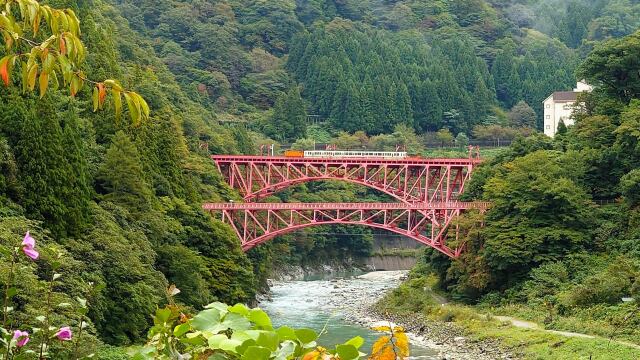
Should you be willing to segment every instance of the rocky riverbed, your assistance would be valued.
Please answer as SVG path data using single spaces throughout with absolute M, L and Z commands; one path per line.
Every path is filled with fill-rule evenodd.
M 450 323 L 431 321 L 420 317 L 402 318 L 394 317 L 388 318 L 384 315 L 375 313 L 372 307 L 385 293 L 398 286 L 407 273 L 406 271 L 385 271 L 381 272 L 372 272 L 358 276 L 354 279 L 332 279 L 332 287 L 327 304 L 329 311 L 339 311 L 347 321 L 366 327 L 377 326 L 383 324 L 396 324 L 405 328 L 413 344 L 436 350 L 438 359 L 457 360 L 480 360 L 517 359 L 518 357 L 502 349 L 496 341 L 471 341 L 464 336 L 462 329 Z

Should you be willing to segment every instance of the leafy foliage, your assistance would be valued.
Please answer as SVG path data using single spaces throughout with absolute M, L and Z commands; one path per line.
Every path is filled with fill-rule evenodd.
M 362 338 L 356 337 L 342 344 L 336 346 L 334 350 L 329 350 L 318 345 L 319 334 L 310 329 L 295 329 L 285 326 L 274 329 L 270 319 L 266 313 L 258 308 L 251 309 L 242 304 L 231 306 L 216 302 L 209 304 L 201 311 L 191 318 L 182 313 L 179 307 L 171 305 L 156 311 L 153 327 L 150 331 L 150 342 L 132 359 L 170 359 L 186 356 L 231 359 L 261 360 L 294 358 L 307 360 L 324 359 L 339 359 L 344 360 L 359 359 L 364 355 L 357 350 L 365 343 Z M 406 341 L 406 335 L 399 333 L 398 337 Z M 409 346 L 404 343 L 398 346 Z
M 72 9 L 59 10 L 32 0 L 3 0 L 0 4 L 5 10 L 0 16 L 0 30 L 2 34 L 7 54 L 0 59 L 0 76 L 6 86 L 10 85 L 14 69 L 20 69 L 23 92 L 34 91 L 37 80 L 41 99 L 45 95 L 50 83 L 56 91 L 60 85 L 58 75 L 62 78 L 63 85 L 69 87 L 72 97 L 82 88 L 85 81 L 95 84 L 93 91 L 93 110 L 101 109 L 105 103 L 108 89 L 112 94 L 116 118 L 120 117 L 122 106 L 121 96 L 124 95 L 133 124 L 137 124 L 149 117 L 149 107 L 144 99 L 134 91 L 125 91 L 117 81 L 110 79 L 99 82 L 88 81 L 80 67 L 86 56 L 85 47 L 80 39 L 80 21 Z M 41 25 L 45 21 L 50 31 L 49 37 Z M 20 58 L 27 57 L 26 61 Z
M 155 250 L 170 242 L 191 256 L 190 260 L 215 272 L 221 282 L 195 283 L 193 297 L 183 299 L 194 307 L 218 298 L 228 301 L 248 301 L 254 292 L 252 268 L 224 225 L 212 223 L 209 217 L 197 210 L 202 200 L 234 196 L 208 160 L 202 144 L 211 144 L 209 150 L 232 153 L 248 147 L 245 132 L 227 128 L 205 121 L 211 113 L 187 98 L 169 71 L 156 56 L 143 38 L 133 32 L 116 10 L 103 2 L 86 3 L 56 2 L 74 9 L 53 16 L 77 14 L 83 19 L 78 32 L 63 30 L 47 33 L 51 28 L 45 14 L 50 8 L 35 2 L 9 1 L 12 12 L 2 14 L 18 21 L 23 37 L 31 36 L 31 41 L 47 41 L 40 36 L 59 36 L 42 50 L 55 57 L 52 69 L 62 81 L 60 69 L 60 39 L 64 38 L 72 77 L 85 76 L 78 70 L 103 78 L 115 75 L 144 95 L 155 110 L 144 126 L 116 121 L 117 113 L 85 111 L 83 104 L 93 101 L 91 93 L 76 92 L 74 99 L 50 86 L 41 99 L 14 86 L 0 88 L 2 119 L 0 123 L 0 212 L 2 218 L 25 217 L 39 221 L 42 227 L 56 236 L 58 246 L 80 261 L 74 263 L 74 282 L 63 285 L 73 297 L 79 295 L 83 288 L 83 281 L 108 286 L 95 293 L 95 303 L 88 315 L 92 321 L 91 335 L 112 344 L 129 344 L 143 338 L 150 323 L 149 314 L 166 300 L 163 293 L 168 277 L 188 287 L 187 281 L 163 267 L 168 256 L 156 257 Z M 195 253 L 195 243 L 179 246 L 190 234 L 189 222 L 196 216 L 202 228 L 199 239 L 206 239 L 210 251 L 205 256 Z M 35 35 L 31 25 L 25 27 L 19 12 L 19 3 L 26 3 L 37 12 L 43 25 Z M 21 40 L 13 43 L 13 48 L 0 50 L 0 58 L 20 52 L 26 63 L 33 44 Z M 104 81 L 104 87 L 97 88 L 98 106 L 115 102 L 113 94 L 118 84 Z M 66 40 L 71 34 L 88 45 L 79 63 Z M 42 53 L 36 48 L 34 61 L 42 78 Z M 190 211 L 174 211 L 177 203 Z M 39 302 L 24 301 L 25 306 L 38 306 Z M 121 96 L 134 95 L 123 87 Z M 218 236 L 210 236 L 211 227 L 217 229 Z M 40 271 L 36 273 L 39 282 L 46 273 Z M 0 230 L 8 230 L 8 224 L 2 223 Z M 80 81 L 71 79 L 79 89 Z M 28 23 L 36 18 L 29 14 Z
M 599 44 L 581 66 L 579 70 L 581 76 L 584 76 L 595 84 L 601 85 L 602 90 L 627 102 L 633 98 L 638 98 L 640 95 L 640 75 L 638 75 L 638 70 L 637 55 L 640 51 L 640 32 L 636 32 L 631 35 L 620 39 L 615 39 Z
M 294 87 L 285 94 L 281 95 L 276 102 L 273 110 L 274 112 L 268 123 L 265 127 L 265 133 L 273 138 L 281 141 L 285 141 L 299 138 L 304 136 L 306 132 L 307 113 L 305 108 L 305 104 L 300 96 L 300 93 L 297 87 Z
M 506 309 L 525 307 L 531 308 L 530 316 L 554 329 L 583 331 L 583 324 L 588 324 L 588 332 L 609 336 L 618 335 L 637 340 L 637 303 L 623 303 L 622 298 L 637 298 L 639 253 L 636 244 L 638 238 L 637 167 L 639 103 L 628 82 L 602 82 L 594 92 L 581 98 L 582 103 L 575 114 L 576 125 L 568 127 L 553 140 L 538 135 L 516 140 L 508 150 L 478 169 L 467 188 L 466 198 L 480 198 L 493 202 L 493 207 L 485 214 L 470 214 L 459 222 L 459 241 L 465 241 L 467 251 L 455 262 L 429 251 L 430 267 L 439 277 L 439 286 L 450 291 L 455 298 L 471 302 L 479 301 L 492 306 L 503 305 Z M 619 69 L 614 66 L 593 67 L 597 63 L 615 63 L 628 52 L 633 54 L 635 33 L 626 38 L 612 41 L 597 48 L 588 56 L 581 69 L 594 72 L 592 79 L 612 79 L 619 75 Z M 607 49 L 608 60 L 603 62 L 603 49 Z
M 409 356 L 409 340 L 402 327 L 396 326 L 393 327 L 389 326 L 383 326 L 379 327 L 374 327 L 374 330 L 384 332 L 389 332 L 390 335 L 381 337 L 373 344 L 371 357 L 370 355 L 369 360 L 403 360 Z
M 603 89 L 586 97 L 576 125 L 555 141 L 539 135 L 524 138 L 514 127 L 535 127 L 533 113 L 521 101 L 532 106 L 538 126 L 541 122 L 541 102 L 550 92 L 572 87 L 577 60 L 601 39 L 629 34 L 637 28 L 639 5 L 622 1 L 575 2 L 546 1 L 296 1 L 106 1 L 77 2 L 58 0 L 42 5 L 32 0 L 5 0 L 0 25 L 4 47 L 0 51 L 0 98 L 0 218 L 39 226 L 56 237 L 56 246 L 66 252 L 75 276 L 59 283 L 73 297 L 83 292 L 84 281 L 102 285 L 89 312 L 92 335 L 115 345 L 139 342 L 150 324 L 148 314 L 169 301 L 162 291 L 170 281 L 185 291 L 171 299 L 194 309 L 212 301 L 251 302 L 270 269 L 282 263 L 320 261 L 368 255 L 373 233 L 347 227 L 319 229 L 275 240 L 245 256 L 229 228 L 200 211 L 201 202 L 239 200 L 208 159 L 210 153 L 256 153 L 256 144 L 274 143 L 263 134 L 305 148 L 316 142 L 334 142 L 345 148 L 393 150 L 399 144 L 416 154 L 423 152 L 421 133 L 442 130 L 442 143 L 461 145 L 470 136 L 492 140 L 513 139 L 513 146 L 475 173 L 466 196 L 496 198 L 498 206 L 485 216 L 475 215 L 460 225 L 470 250 L 457 264 L 434 255 L 433 264 L 441 276 L 442 284 L 471 302 L 490 292 L 510 295 L 538 269 L 584 250 L 598 254 L 608 248 L 634 257 L 640 254 L 635 169 L 639 166 L 638 105 L 634 100 L 633 60 L 635 36 L 597 46 L 579 73 Z M 283 201 L 330 201 L 387 200 L 380 195 L 345 184 L 304 185 L 277 195 Z M 637 284 L 611 275 L 611 292 L 593 285 L 578 297 L 557 295 L 557 304 L 583 304 L 584 309 L 612 305 L 597 302 L 637 289 Z M 609 212 L 590 203 L 590 199 L 609 200 L 624 198 Z M 580 278 L 594 284 L 612 274 L 601 268 Z M 34 287 L 46 280 L 46 265 L 28 275 Z M 23 299 L 25 310 L 40 307 L 41 299 Z M 129 112 L 132 122 L 117 121 L 121 112 Z M 336 355 L 315 347 L 315 356 Z M 315 126 L 307 126 L 307 111 L 314 116 Z M 0 233 L 14 225 L 1 221 Z M 618 270 L 633 275 L 632 264 Z M 114 113 L 96 110 L 113 105 Z M 562 275 L 562 270 L 548 269 L 550 274 Z M 549 281 L 543 271 L 538 281 Z M 91 91 L 79 91 L 91 83 Z

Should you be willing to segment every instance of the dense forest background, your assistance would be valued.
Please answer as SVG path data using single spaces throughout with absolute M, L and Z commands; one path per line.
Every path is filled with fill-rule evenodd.
M 183 291 L 176 298 L 187 306 L 198 307 L 215 299 L 228 302 L 251 301 L 271 269 L 281 263 L 324 261 L 367 255 L 372 235 L 366 230 L 341 227 L 282 237 L 244 255 L 229 228 L 200 211 L 201 202 L 239 200 L 238 195 L 228 188 L 208 158 L 208 154 L 255 154 L 260 143 L 293 143 L 302 148 L 317 141 L 386 148 L 403 143 L 420 152 L 422 135 L 442 131 L 457 139 L 508 129 L 525 134 L 541 128 L 541 103 L 552 91 L 571 90 L 578 78 L 599 79 L 590 72 L 576 73 L 578 66 L 600 41 L 630 34 L 640 25 L 640 3 L 630 0 L 574 1 L 509 1 L 269 0 L 188 1 L 50 0 L 52 6 L 73 8 L 82 20 L 82 38 L 89 52 L 84 71 L 96 78 L 113 77 L 141 94 L 153 109 L 150 121 L 138 127 L 116 119 L 110 111 L 91 113 L 89 90 L 72 99 L 61 91 L 49 91 L 43 99 L 21 93 L 18 86 L 0 87 L 0 246 L 10 249 L 27 229 L 44 244 L 61 251 L 70 274 L 56 291 L 59 297 L 85 295 L 97 284 L 105 284 L 91 296 L 91 334 L 105 343 L 119 345 L 142 341 L 156 305 L 166 303 L 165 287 L 174 282 Z M 538 149 L 554 149 L 558 152 L 528 155 L 520 166 L 528 170 L 533 163 L 550 181 L 564 174 L 574 157 L 583 156 L 582 166 L 596 172 L 572 173 L 583 191 L 567 190 L 568 213 L 594 199 L 614 199 L 624 192 L 617 185 L 638 160 L 628 159 L 611 174 L 605 170 L 621 154 L 598 150 L 613 147 L 623 115 L 635 110 L 626 98 L 623 104 L 611 111 L 597 106 L 593 116 L 611 116 L 611 122 L 593 119 L 593 129 L 557 143 L 538 137 L 518 143 L 492 165 L 500 164 Z M 511 269 L 515 264 L 494 256 L 498 271 L 481 288 L 468 286 L 456 265 L 437 258 L 444 284 L 473 300 L 527 276 Z M 303 185 L 278 195 L 275 201 L 345 201 L 381 199 L 380 195 L 351 185 L 328 183 Z M 45 260 L 21 286 L 19 305 L 27 315 L 42 305 L 43 299 L 27 296 L 45 284 L 40 280 L 49 260 Z M 508 192 L 482 190 L 487 178 L 509 175 L 488 166 L 477 181 L 472 195 L 497 201 Z M 583 249 L 589 234 L 564 234 L 564 220 L 550 220 L 567 242 Z M 496 234 L 505 229 L 499 225 L 515 215 L 506 208 L 492 212 Z M 550 258 L 545 251 L 537 258 L 508 253 L 508 259 L 534 259 L 527 270 Z M 570 216 L 573 232 L 591 223 L 588 217 Z M 603 125 L 612 129 L 596 143 L 590 134 Z M 556 173 L 548 175 L 546 162 L 557 164 Z M 56 316 L 70 317 L 61 309 Z M 308 114 L 319 124 L 310 124 Z M 515 219 L 520 228 L 528 225 Z

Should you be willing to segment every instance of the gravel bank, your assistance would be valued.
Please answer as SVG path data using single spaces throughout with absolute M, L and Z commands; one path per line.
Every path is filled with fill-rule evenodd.
M 478 360 L 519 359 L 516 355 L 502 349 L 496 341 L 470 341 L 464 335 L 462 329 L 450 323 L 432 321 L 418 316 L 407 318 L 392 317 L 387 319 L 384 315 L 375 313 L 372 307 L 385 293 L 398 286 L 407 273 L 406 271 L 385 271 L 368 273 L 351 280 L 333 280 L 333 287 L 328 304 L 330 310 L 337 310 L 344 316 L 347 321 L 368 327 L 390 323 L 399 325 L 405 328 L 413 344 L 418 344 L 438 350 L 440 359 L 453 360 Z

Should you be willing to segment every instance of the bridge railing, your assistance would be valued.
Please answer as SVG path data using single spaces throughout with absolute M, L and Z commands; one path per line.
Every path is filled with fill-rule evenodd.
M 422 210 L 445 209 L 477 209 L 482 210 L 487 209 L 492 205 L 488 202 L 472 202 L 450 201 L 448 202 L 440 202 L 404 203 L 237 203 L 233 202 L 225 203 L 207 203 L 202 206 L 204 210 L 304 210 L 407 210 Z

